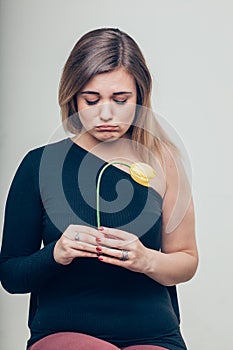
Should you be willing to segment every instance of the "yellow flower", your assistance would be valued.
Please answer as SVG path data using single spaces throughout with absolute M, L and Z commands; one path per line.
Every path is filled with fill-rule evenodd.
M 155 177 L 156 173 L 154 169 L 146 163 L 140 162 L 135 163 L 130 166 L 128 164 L 120 162 L 114 161 L 109 163 L 108 163 L 102 168 L 100 172 L 97 180 L 96 195 L 96 206 L 97 226 L 99 229 L 100 225 L 100 209 L 99 196 L 101 179 L 104 172 L 110 165 L 117 164 L 123 165 L 129 168 L 132 179 L 142 185 L 149 187 L 149 180 Z
M 154 169 L 149 165 L 145 163 L 141 162 L 139 162 L 132 164 L 130 167 L 130 174 L 134 181 L 138 182 L 140 184 L 148 187 L 149 185 L 149 180 L 155 177 L 156 175 L 156 173 Z

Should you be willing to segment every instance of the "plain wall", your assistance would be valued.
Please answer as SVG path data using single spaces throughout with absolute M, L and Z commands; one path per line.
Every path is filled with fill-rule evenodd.
M 153 109 L 161 114 L 174 126 L 186 145 L 193 169 L 193 191 L 196 210 L 196 228 L 200 259 L 198 271 L 194 279 L 178 287 L 182 320 L 181 325 L 184 337 L 190 350 L 208 350 L 229 349 L 232 345 L 232 296 L 233 292 L 231 255 L 233 240 L 232 207 L 233 194 L 232 177 L 232 157 L 230 153 L 232 149 L 233 83 L 233 2 L 226 0 L 219 1 L 203 0 L 177 1 L 171 0 L 119 1 L 105 0 L 92 1 L 62 0 L 1 0 L 0 18 L 1 54 L 0 77 L 1 91 L 0 112 L 1 220 L 3 219 L 5 201 L 11 180 L 20 161 L 28 150 L 47 143 L 60 127 L 60 113 L 57 101 L 58 84 L 63 66 L 71 49 L 79 37 L 89 30 L 105 26 L 118 27 L 127 32 L 137 41 L 145 56 L 153 76 Z M 28 295 L 11 295 L 0 289 L 0 348 L 6 350 L 23 350 L 28 337 L 27 322 Z

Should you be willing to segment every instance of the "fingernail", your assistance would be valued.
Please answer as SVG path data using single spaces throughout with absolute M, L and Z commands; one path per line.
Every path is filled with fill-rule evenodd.
M 101 252 L 102 250 L 102 248 L 98 246 L 97 245 L 96 250 Z
M 103 231 L 105 229 L 103 227 L 99 227 L 98 229 L 99 231 Z
M 102 240 L 98 237 L 97 236 L 96 241 L 100 243 L 101 241 Z
M 98 260 L 103 261 L 103 259 L 100 255 L 98 258 Z

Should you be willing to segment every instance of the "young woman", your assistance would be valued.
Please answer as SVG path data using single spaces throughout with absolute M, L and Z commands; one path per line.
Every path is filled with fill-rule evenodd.
M 2 286 L 10 293 L 31 293 L 29 317 L 30 338 L 26 347 L 31 350 L 59 350 L 162 349 L 177 350 L 186 349 L 179 327 L 179 310 L 175 285 L 192 279 L 197 268 L 198 258 L 195 237 L 193 204 L 188 183 L 178 151 L 160 127 L 151 110 L 150 100 L 152 83 L 151 77 L 140 49 L 132 38 L 118 29 L 103 28 L 88 32 L 75 45 L 65 65 L 61 79 L 59 93 L 59 101 L 65 128 L 72 133 L 73 137 L 32 150 L 23 159 L 12 182 L 6 205 L 0 269 Z

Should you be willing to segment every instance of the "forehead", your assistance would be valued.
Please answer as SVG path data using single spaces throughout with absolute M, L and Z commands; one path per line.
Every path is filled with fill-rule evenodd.
M 98 74 L 86 84 L 84 88 L 89 90 L 98 91 L 109 91 L 113 92 L 115 91 L 124 90 L 128 91 L 129 89 L 133 92 L 136 88 L 134 77 L 123 69 L 124 68 L 120 68 L 111 72 L 110 72 L 99 74 Z

